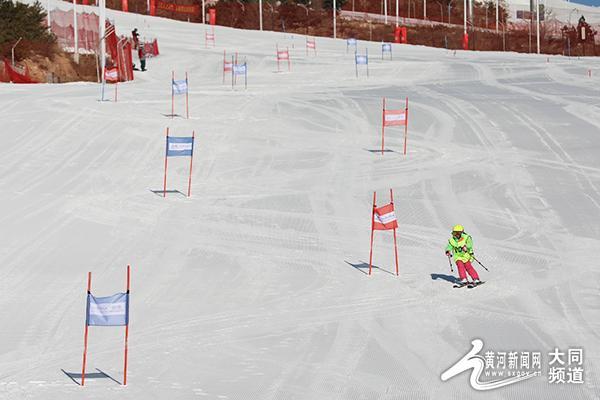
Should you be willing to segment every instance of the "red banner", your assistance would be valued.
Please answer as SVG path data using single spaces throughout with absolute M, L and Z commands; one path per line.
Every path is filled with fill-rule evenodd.
M 28 69 L 26 67 L 22 72 L 13 67 L 7 59 L 5 59 L 4 64 L 5 70 L 8 75 L 9 79 L 14 83 L 25 84 L 38 83 L 30 77 Z
M 162 10 L 181 13 L 199 16 L 200 12 L 200 7 L 198 4 L 192 5 L 185 5 L 167 2 L 161 1 L 162 0 L 157 0 L 156 5 L 156 9 Z

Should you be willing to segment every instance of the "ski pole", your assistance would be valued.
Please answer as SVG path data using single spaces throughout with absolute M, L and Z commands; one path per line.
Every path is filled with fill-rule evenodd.
M 451 256 L 448 256 L 448 260 L 450 265 L 451 271 L 452 272 L 453 272 L 453 268 L 451 260 Z
M 475 256 L 471 254 L 471 257 L 481 266 L 487 271 L 489 272 L 489 270 L 476 258 L 475 257 Z

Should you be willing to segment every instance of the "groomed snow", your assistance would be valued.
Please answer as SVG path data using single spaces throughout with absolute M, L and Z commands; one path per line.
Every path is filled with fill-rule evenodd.
M 380 44 L 359 42 L 359 49 L 370 48 L 370 77 L 355 78 L 353 60 L 343 40 L 317 38 L 318 56 L 306 56 L 303 36 L 216 27 L 216 49 L 204 49 L 204 26 L 110 11 L 120 34 L 138 26 L 143 37 L 157 37 L 161 53 L 133 82 L 119 85 L 119 102 L 99 102 L 98 84 L 0 85 L 0 168 L 2 245 L 0 249 L 0 398 L 5 399 L 499 399 L 599 399 L 600 314 L 598 261 L 600 257 L 600 71 L 597 60 L 494 53 L 456 52 L 412 46 L 394 46 L 394 61 L 380 61 Z M 481 394 L 468 386 L 468 372 L 442 383 L 440 374 L 468 352 L 472 338 L 482 338 L 488 348 L 548 352 L 556 348 L 583 347 L 585 359 L 585 384 L 550 385 L 545 376 Z M 124 290 L 125 265 L 133 266 L 128 386 L 118 385 L 122 380 L 123 328 L 90 327 L 87 386 L 80 387 L 87 271 L 92 271 L 92 293 L 105 296 Z M 171 192 L 165 200 L 154 192 L 162 189 L 165 127 L 176 135 L 196 134 L 192 198 Z M 443 249 L 452 226 L 458 222 L 473 235 L 477 256 L 491 271 L 478 270 L 487 284 L 474 290 L 453 289 Z M 393 276 L 393 242 L 390 232 L 375 232 L 374 275 L 367 277 L 372 192 L 376 189 L 382 205 L 390 188 L 394 189 L 399 224 L 400 277 Z M 402 156 L 401 128 L 388 128 L 385 155 L 379 155 L 382 95 L 391 109 L 410 99 L 408 156 Z M 169 119 L 171 70 L 179 78 L 189 71 L 191 119 Z M 221 84 L 222 50 L 248 58 L 249 90 Z M 169 160 L 169 189 L 186 192 L 188 159 Z M 292 73 L 275 73 L 275 45 L 291 47 Z M 182 113 L 183 99 L 178 97 L 176 111 Z

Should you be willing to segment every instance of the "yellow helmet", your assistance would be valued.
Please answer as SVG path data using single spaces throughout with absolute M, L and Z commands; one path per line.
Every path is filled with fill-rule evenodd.
M 461 225 L 455 225 L 453 228 L 453 232 L 464 232 L 464 227 Z

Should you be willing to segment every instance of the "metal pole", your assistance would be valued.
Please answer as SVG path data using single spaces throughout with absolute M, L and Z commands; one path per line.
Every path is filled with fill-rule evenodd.
M 468 33 L 467 32 L 467 0 L 463 0 L 464 16 L 464 34 Z
M 395 26 L 398 27 L 399 25 L 399 0 L 396 0 L 395 7 L 395 11 L 396 17 Z
M 472 28 L 473 27 L 475 22 L 474 23 L 473 8 L 474 0 L 469 0 L 469 20 L 471 24 Z
M 498 33 L 499 29 L 499 0 L 496 0 L 496 33 Z
M 337 9 L 336 0 L 333 0 L 333 37 L 334 39 L 337 37 L 336 30 L 336 11 Z
M 384 23 L 386 24 L 388 23 L 387 6 L 387 0 L 384 0 Z
M 206 22 L 206 15 L 205 4 L 205 0 L 202 0 L 202 24 L 205 24 Z
M 13 47 L 12 45 L 11 54 L 12 65 L 14 68 L 15 64 L 14 50 L 18 44 L 22 39 L 22 37 L 20 37 L 16 43 Z
M 540 54 L 540 18 L 539 14 L 540 10 L 539 4 L 539 0 L 536 0 L 536 33 L 537 39 L 536 37 L 537 43 L 537 54 Z
M 426 0 L 424 0 L 423 10 L 424 16 L 424 20 L 428 19 L 427 18 L 427 4 Z
M 106 49 L 106 45 L 105 41 L 106 31 L 105 21 L 106 17 L 106 5 L 105 0 L 99 0 L 99 12 L 100 16 L 99 21 L 99 35 L 101 39 L 100 44 L 100 69 L 102 80 L 103 86 L 105 82 L 105 72 L 104 74 L 106 63 L 105 57 Z
M 74 61 L 77 63 L 79 63 L 78 40 L 78 32 L 77 17 L 76 4 L 77 6 L 76 0 L 73 0 L 73 16 L 74 38 Z
M 262 0 L 259 0 L 259 21 L 260 31 L 264 30 L 263 29 L 263 13 Z

